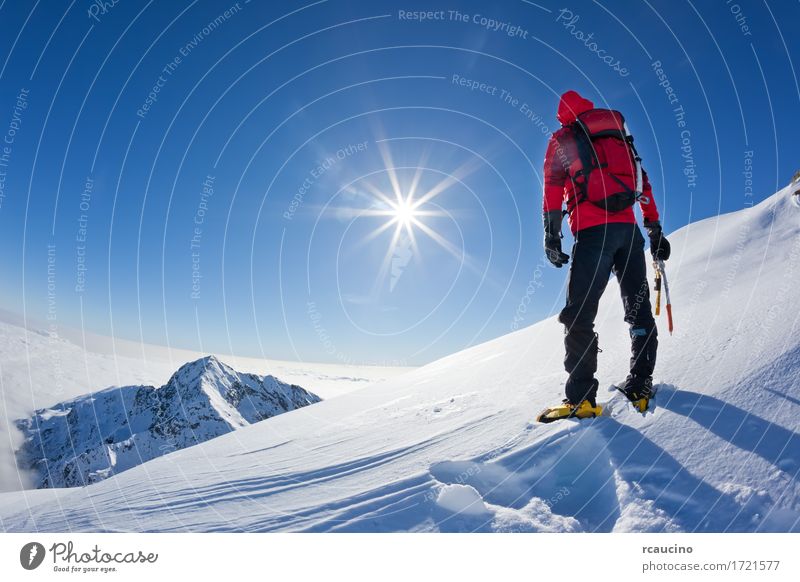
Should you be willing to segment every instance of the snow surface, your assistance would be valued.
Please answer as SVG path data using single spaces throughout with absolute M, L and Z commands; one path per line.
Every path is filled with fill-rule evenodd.
M 642 416 L 604 387 L 599 400 L 610 400 L 610 415 L 590 420 L 538 425 L 531 421 L 542 408 L 561 400 L 564 380 L 561 326 L 552 318 L 371 387 L 293 411 L 149 462 L 85 488 L 24 491 L 0 494 L 0 525 L 8 531 L 790 531 L 800 530 L 800 348 L 796 291 L 800 283 L 800 214 L 787 188 L 752 208 L 691 224 L 670 236 L 674 255 L 667 265 L 677 328 L 672 338 L 662 329 L 656 380 L 661 384 L 654 410 Z M 630 347 L 615 283 L 609 283 L 598 318 L 601 387 L 624 379 Z

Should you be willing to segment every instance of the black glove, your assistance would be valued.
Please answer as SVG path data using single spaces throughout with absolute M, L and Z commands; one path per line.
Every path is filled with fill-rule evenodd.
M 561 233 L 562 213 L 559 209 L 543 213 L 544 230 L 545 234 L 544 241 L 544 247 L 547 258 L 555 267 L 560 268 L 568 262 L 569 256 L 561 251 Z
M 645 220 L 644 225 L 649 237 L 651 246 L 650 250 L 654 260 L 662 260 L 666 261 L 670 257 L 671 251 L 671 247 L 665 236 L 663 235 L 662 228 L 659 221 L 649 222 Z

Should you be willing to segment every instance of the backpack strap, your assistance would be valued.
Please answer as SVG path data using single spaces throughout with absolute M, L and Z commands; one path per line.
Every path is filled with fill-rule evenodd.
M 588 185 L 589 177 L 592 171 L 597 168 L 602 167 L 597 156 L 596 152 L 592 143 L 592 136 L 588 128 L 579 118 L 569 126 L 572 133 L 570 134 L 575 143 L 581 167 L 578 171 L 570 173 L 569 177 L 573 184 L 575 195 L 566 201 L 567 210 L 567 214 L 570 214 L 578 204 L 588 199 Z M 569 208 L 572 203 L 572 209 Z
M 650 204 L 650 199 L 643 195 L 643 178 L 642 159 L 638 153 L 634 143 L 634 137 L 629 131 L 626 123 L 624 123 L 624 138 L 633 155 L 634 159 L 636 175 L 635 190 L 636 195 L 635 200 L 643 204 Z

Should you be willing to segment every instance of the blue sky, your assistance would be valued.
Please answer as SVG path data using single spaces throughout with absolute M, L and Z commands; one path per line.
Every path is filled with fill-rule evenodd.
M 152 343 L 273 358 L 354 363 L 419 364 L 530 324 L 561 309 L 565 271 L 545 267 L 541 247 L 541 165 L 548 134 L 555 129 L 557 96 L 569 88 L 625 113 L 650 176 L 667 232 L 699 219 L 745 208 L 786 184 L 800 164 L 796 117 L 800 99 L 795 67 L 800 60 L 800 41 L 789 26 L 800 18 L 798 3 L 716 2 L 537 2 L 314 2 L 113 2 L 4 0 L 0 5 L 0 239 L 3 251 L 0 297 L 4 309 L 65 326 Z M 396 234 L 391 200 L 413 193 L 419 214 Z

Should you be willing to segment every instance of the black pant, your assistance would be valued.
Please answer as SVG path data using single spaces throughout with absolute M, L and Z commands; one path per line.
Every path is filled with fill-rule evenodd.
M 657 331 L 650 304 L 644 249 L 644 239 L 637 225 L 629 223 L 610 223 L 580 230 L 576 235 L 569 275 L 566 306 L 559 315 L 559 321 L 565 325 L 565 368 L 569 375 L 566 385 L 566 398 L 575 405 L 585 399 L 594 399 L 597 391 L 592 378 L 597 368 L 598 339 L 593 327 L 600 300 L 612 271 L 618 280 L 625 313 L 624 320 L 629 324 L 632 345 L 631 372 L 643 376 L 651 376 L 655 365 L 657 345 Z

